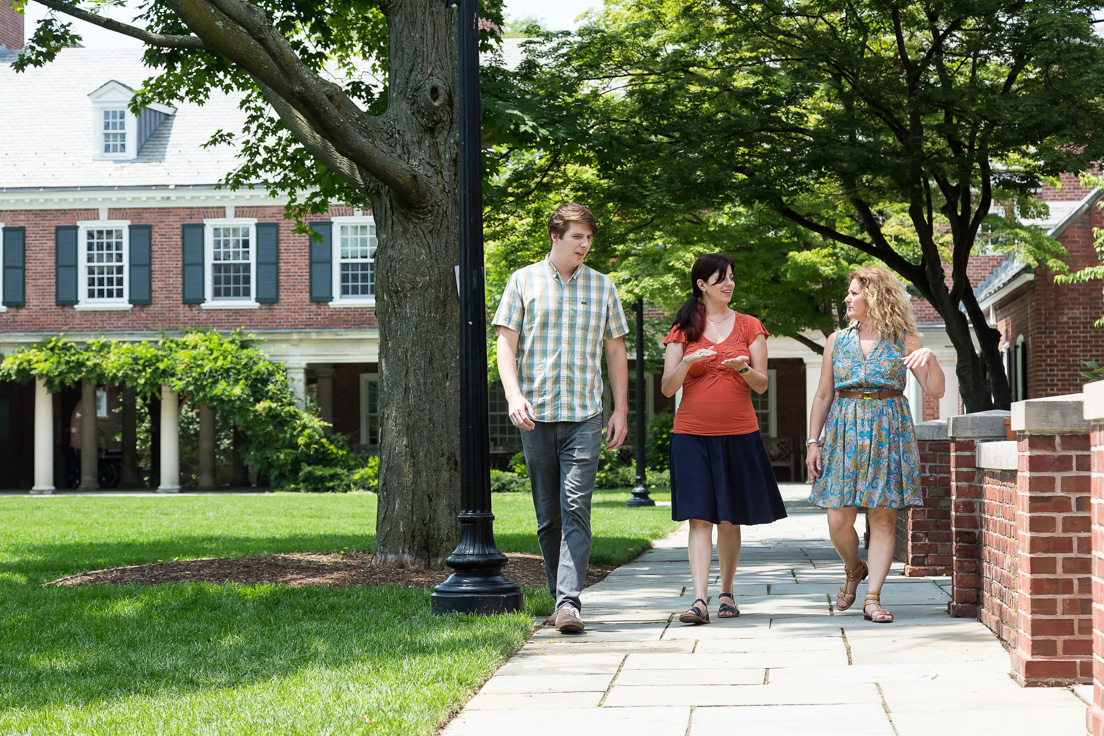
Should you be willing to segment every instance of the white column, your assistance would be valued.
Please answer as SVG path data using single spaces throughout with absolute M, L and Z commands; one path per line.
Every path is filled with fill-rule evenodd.
M 80 490 L 99 490 L 98 471 L 98 443 L 96 423 L 96 385 L 85 379 L 82 383 L 81 408 L 81 437 Z
M 306 405 L 306 391 L 305 366 L 287 366 L 288 386 L 295 398 L 296 405 L 301 409 L 305 409 Z
M 333 415 L 334 367 L 330 366 L 316 366 L 314 370 L 317 376 L 317 398 L 321 419 L 330 425 L 326 430 L 327 434 L 332 433 Z
M 35 378 L 34 426 L 34 481 L 31 494 L 50 494 L 54 492 L 53 477 L 54 452 L 53 399 L 45 384 L 45 379 Z
M 814 398 L 821 379 L 822 369 L 822 356 L 816 355 L 817 356 L 805 357 L 806 411 L 805 409 L 806 431 L 806 437 L 812 440 L 811 429 L 808 423 L 810 418 Z
M 914 423 L 919 423 L 924 421 L 923 410 L 923 391 L 919 383 L 911 371 L 906 371 L 906 380 L 905 397 L 908 402 Z
M 201 404 L 198 408 L 199 420 L 198 459 L 198 488 L 206 490 L 213 490 L 216 486 L 215 476 L 216 454 L 215 449 L 216 430 L 215 413 L 213 409 L 206 405 Z
M 946 353 L 938 353 L 936 357 L 945 374 L 945 392 L 943 398 L 939 402 L 939 419 L 943 419 L 960 414 L 959 401 L 959 383 L 956 371 L 957 361 L 957 355 L 954 351 Z
M 167 385 L 161 385 L 160 439 L 160 484 L 157 490 L 164 493 L 175 493 L 180 491 L 179 474 L 179 396 Z

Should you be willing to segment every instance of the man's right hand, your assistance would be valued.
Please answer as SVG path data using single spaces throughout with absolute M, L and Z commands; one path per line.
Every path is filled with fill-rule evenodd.
M 536 428 L 533 420 L 535 416 L 531 405 L 521 394 L 508 398 L 509 417 L 513 425 L 523 430 L 530 431 Z

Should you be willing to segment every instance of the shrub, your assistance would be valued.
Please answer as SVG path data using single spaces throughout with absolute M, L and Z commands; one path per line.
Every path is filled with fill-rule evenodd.
M 345 492 L 349 490 L 351 474 L 347 469 L 341 467 L 305 465 L 299 468 L 299 474 L 296 481 L 287 485 L 286 490 L 312 493 Z
M 354 471 L 350 476 L 350 480 L 351 490 L 362 491 L 377 492 L 378 486 L 378 478 L 379 458 L 376 454 L 368 457 L 364 466 Z
M 530 493 L 530 484 L 527 478 L 523 477 L 516 473 L 505 471 L 491 470 L 490 488 L 492 492 L 507 492 Z
M 646 484 L 649 489 L 662 488 L 670 487 L 670 469 L 664 470 L 649 470 L 646 474 Z
M 655 415 L 649 423 L 648 440 L 646 455 L 646 461 L 649 469 L 660 470 L 666 470 L 669 466 L 669 453 L 671 437 L 673 431 L 674 413 L 660 413 Z
M 527 466 L 525 461 L 524 452 L 520 451 L 512 456 L 509 462 L 509 467 L 512 472 L 523 478 L 527 478 L 528 476 Z

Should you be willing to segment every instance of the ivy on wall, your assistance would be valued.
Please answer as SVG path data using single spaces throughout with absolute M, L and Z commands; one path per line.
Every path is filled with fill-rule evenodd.
M 158 396 L 163 383 L 193 403 L 207 405 L 243 431 L 247 438 L 243 457 L 276 486 L 296 485 L 304 467 L 317 466 L 348 470 L 358 465 L 342 438 L 324 434 L 326 424 L 316 416 L 297 407 L 283 367 L 268 360 L 261 351 L 244 343 L 256 339 L 237 330 L 226 336 L 211 330 L 199 330 L 146 342 L 124 342 L 94 338 L 83 347 L 58 336 L 41 345 L 21 349 L 0 362 L 0 380 L 21 381 L 43 378 L 51 393 L 89 380 L 99 385 L 129 386 L 144 400 Z

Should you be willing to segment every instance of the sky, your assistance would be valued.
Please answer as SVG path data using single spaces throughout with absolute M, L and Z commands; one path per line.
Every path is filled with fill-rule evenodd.
M 551 29 L 572 29 L 576 27 L 576 18 L 590 9 L 602 7 L 602 0 L 559 0 L 552 2 L 537 0 L 504 0 L 504 12 L 506 19 L 525 18 L 535 18 Z M 74 29 L 83 36 L 83 46 L 101 48 L 141 46 L 139 41 L 81 21 L 73 21 Z M 26 35 L 30 36 L 38 21 L 47 14 L 47 7 L 32 1 L 26 5 Z M 124 22 L 131 22 L 133 12 L 125 8 L 112 8 L 107 14 L 111 17 Z M 127 6 L 137 7 L 138 3 L 131 0 Z

